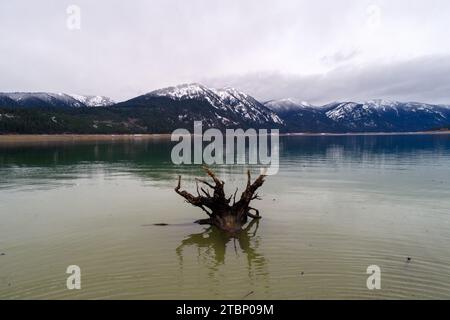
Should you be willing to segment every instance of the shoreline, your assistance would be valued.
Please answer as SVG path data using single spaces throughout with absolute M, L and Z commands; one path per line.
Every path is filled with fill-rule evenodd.
M 40 142 L 48 142 L 93 141 L 117 141 L 136 140 L 159 139 L 170 139 L 171 134 L 167 133 L 165 134 L 0 134 L 0 143 Z M 430 131 L 408 132 L 372 132 L 350 133 L 281 133 L 280 136 L 286 136 L 290 137 L 297 136 L 373 136 L 406 135 L 446 135 L 450 134 L 450 130 L 441 131 Z
M 429 135 L 450 134 L 450 130 L 443 130 L 441 131 L 425 131 L 403 132 L 365 132 L 343 133 L 288 133 L 280 134 L 280 136 L 378 136 L 401 135 Z
M 10 143 L 33 142 L 72 142 L 87 141 L 85 142 L 94 141 L 120 141 L 133 140 L 156 139 L 165 139 L 170 138 L 170 134 L 9 134 L 1 135 L 0 133 L 0 143 Z

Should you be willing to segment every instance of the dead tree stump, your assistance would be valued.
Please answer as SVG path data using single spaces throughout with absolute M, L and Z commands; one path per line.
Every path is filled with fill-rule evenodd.
M 209 217 L 205 219 L 197 220 L 196 223 L 213 225 L 227 232 L 234 233 L 240 231 L 247 221 L 249 217 L 253 219 L 257 219 L 261 218 L 258 210 L 249 206 L 252 200 L 260 199 L 256 191 L 264 182 L 265 174 L 261 174 L 252 184 L 251 179 L 250 170 L 247 171 L 247 184 L 245 189 L 242 193 L 240 199 L 236 203 L 236 196 L 238 189 L 230 197 L 226 197 L 224 189 L 224 182 L 217 178 L 215 174 L 208 167 L 202 167 L 213 181 L 212 183 L 202 179 L 196 179 L 197 191 L 197 197 L 188 192 L 181 189 L 181 176 L 179 176 L 177 186 L 174 191 L 183 197 L 189 203 L 202 209 Z M 206 189 L 198 185 L 200 183 L 208 187 Z M 211 194 L 208 188 L 213 189 Z

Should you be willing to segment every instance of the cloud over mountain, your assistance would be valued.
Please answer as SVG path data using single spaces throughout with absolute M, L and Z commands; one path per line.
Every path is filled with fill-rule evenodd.
M 450 55 L 440 55 L 417 58 L 402 62 L 381 62 L 377 65 L 363 66 L 348 65 L 336 68 L 326 74 L 302 75 L 285 74 L 277 72 L 240 75 L 204 80 L 210 85 L 219 86 L 225 83 L 238 87 L 261 100 L 280 99 L 287 97 L 293 97 L 301 100 L 305 100 L 315 104 L 323 104 L 332 101 L 362 101 L 377 98 L 405 101 L 423 101 L 440 104 L 450 104 Z

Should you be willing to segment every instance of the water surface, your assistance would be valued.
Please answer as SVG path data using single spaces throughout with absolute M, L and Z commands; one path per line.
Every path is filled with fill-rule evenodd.
M 183 176 L 183 187 L 194 191 L 194 177 L 204 175 L 196 166 L 174 166 L 170 159 L 171 143 L 161 138 L 111 142 L 102 141 L 0 144 L 0 254 L 0 298 L 5 299 L 107 299 L 111 298 L 164 299 L 220 298 L 225 299 L 309 299 L 402 298 L 435 299 L 450 298 L 450 135 L 399 135 L 393 136 L 302 136 L 281 138 L 280 173 L 268 178 L 260 193 L 263 199 L 255 204 L 263 216 L 262 221 L 251 224 L 238 238 L 231 238 L 212 228 L 191 223 L 205 214 L 186 203 L 173 190 L 179 173 Z M 245 183 L 245 166 L 220 166 L 214 168 L 226 182 L 228 193 Z M 82 290 L 66 290 L 67 265 L 79 265 L 82 271 Z M 381 290 L 368 290 L 366 268 L 375 263 L 382 271 Z M 161 222 L 171 224 L 167 226 L 152 226 Z

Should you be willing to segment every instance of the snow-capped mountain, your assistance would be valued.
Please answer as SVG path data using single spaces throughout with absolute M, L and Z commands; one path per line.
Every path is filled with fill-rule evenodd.
M 438 127 L 442 125 L 446 125 L 450 123 L 450 107 L 444 106 L 413 102 L 401 102 L 377 99 L 358 103 L 354 102 L 334 103 L 325 107 L 325 115 L 339 126 L 351 131 L 412 131 L 427 130 Z
M 34 93 L 22 92 L 13 92 L 11 93 L 0 93 L 0 96 L 4 98 L 8 98 L 15 102 L 16 106 L 25 107 L 80 107 L 84 106 L 81 102 L 75 99 L 69 95 L 62 93 L 32 92 Z
M 190 123 L 196 120 L 201 120 L 208 126 L 212 127 L 216 126 L 221 127 L 280 127 L 284 125 L 283 121 L 277 114 L 266 107 L 254 98 L 233 88 L 228 87 L 220 89 L 209 88 L 203 85 L 196 83 L 191 83 L 160 89 L 116 105 L 119 107 L 126 106 L 146 106 L 151 107 L 157 105 L 165 111 L 169 113 L 178 110 L 177 118 L 180 123 Z
M 388 113 L 393 114 L 399 117 L 402 112 L 423 113 L 433 116 L 438 121 L 447 118 L 448 107 L 444 106 L 433 105 L 422 103 L 411 102 L 405 103 L 394 101 L 378 99 L 359 103 L 352 102 L 336 103 L 326 113 L 327 117 L 336 121 L 357 121 L 362 120 L 365 118 L 369 118 L 375 115 L 388 114 Z
M 298 111 L 304 109 L 315 108 L 310 103 L 296 99 L 292 98 L 287 98 L 285 99 L 275 100 L 271 100 L 264 103 L 265 106 L 274 111 L 278 113 L 282 113 L 294 111 Z
M 284 123 L 281 118 L 254 98 L 242 92 L 230 87 L 226 87 L 222 89 L 213 89 L 213 91 L 219 96 L 222 103 L 224 105 L 232 112 L 236 112 L 244 116 L 244 118 L 253 121 L 261 123 L 272 123 L 280 125 Z
M 106 97 L 98 96 L 85 96 L 61 93 L 35 92 L 14 92 L 10 93 L 0 93 L 0 105 L 3 106 L 22 107 L 26 108 L 31 107 L 76 107 L 109 106 L 115 103 L 112 100 Z
M 450 127 L 450 106 L 411 102 L 403 102 L 384 100 L 371 100 L 360 102 L 335 102 L 321 106 L 315 106 L 301 100 L 291 99 L 272 100 L 263 104 L 251 96 L 231 87 L 215 89 L 196 83 L 191 83 L 156 90 L 120 103 L 115 103 L 107 97 L 45 92 L 31 93 L 0 93 L 0 112 L 9 116 L 0 118 L 0 131 L 5 132 L 15 132 L 20 127 L 23 132 L 34 133 L 76 132 L 81 133 L 101 132 L 114 133 L 168 133 L 178 128 L 192 129 L 194 121 L 202 121 L 204 128 L 256 128 L 279 129 L 283 132 L 332 132 L 336 133 L 355 132 L 390 132 L 423 131 Z M 109 106 L 106 111 L 96 108 L 95 112 L 75 112 L 67 111 L 76 108 L 91 109 L 100 106 Z M 28 132 L 26 129 L 30 118 L 36 119 Z
M 327 119 L 322 109 L 322 108 L 311 105 L 307 102 L 290 98 L 277 100 L 272 100 L 265 103 L 265 106 L 278 114 L 283 120 L 286 126 L 286 131 L 297 132 L 325 132 L 333 128 L 333 123 Z
M 218 103 L 218 101 L 213 101 L 217 98 L 212 90 L 201 84 L 195 83 L 190 83 L 188 84 L 182 84 L 178 85 L 155 90 L 150 92 L 145 95 L 148 96 L 168 97 L 175 100 L 182 100 L 203 98 L 211 101 L 212 104 Z
M 104 96 L 81 95 L 73 94 L 67 94 L 69 95 L 76 100 L 89 107 L 101 107 L 110 106 L 116 103 L 111 98 Z
M 384 100 L 380 99 L 361 102 L 335 102 L 320 107 L 316 107 L 294 102 L 291 100 L 286 99 L 275 101 L 269 101 L 265 105 L 279 114 L 283 119 L 291 131 L 334 132 L 350 132 L 413 131 L 428 130 L 450 124 L 450 106 L 435 105 L 413 102 L 403 102 Z
M 283 122 L 276 114 L 252 97 L 231 87 L 227 87 L 219 89 L 209 88 L 201 84 L 195 83 L 183 84 L 178 86 L 165 88 L 150 92 L 147 96 L 165 97 L 176 100 L 203 100 L 208 102 L 211 106 L 219 111 L 229 112 L 237 114 L 250 121 L 262 124 L 265 123 L 283 124 Z

